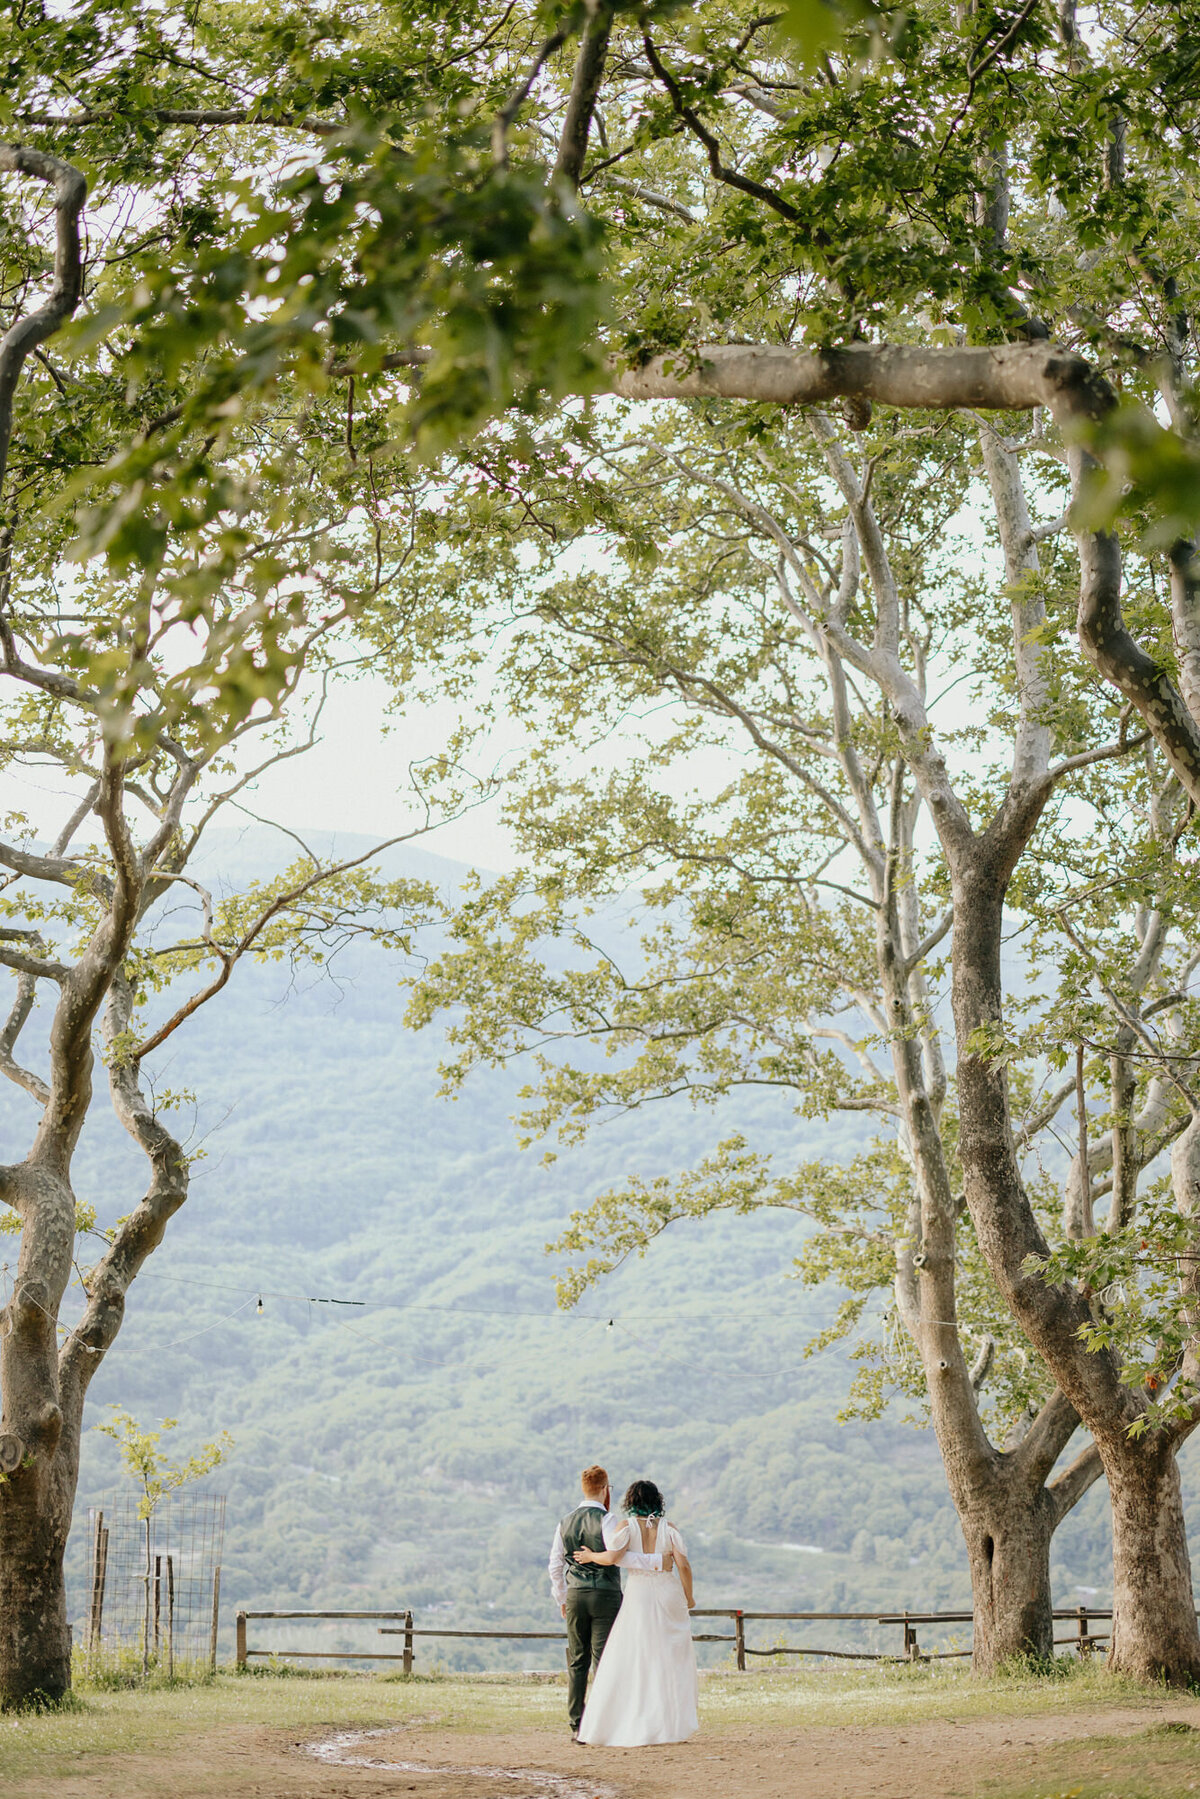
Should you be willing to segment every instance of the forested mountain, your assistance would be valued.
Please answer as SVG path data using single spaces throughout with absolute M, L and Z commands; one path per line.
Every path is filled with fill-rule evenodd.
M 758 1093 L 717 1114 L 680 1102 L 646 1109 L 542 1167 L 537 1152 L 519 1152 L 509 1120 L 521 1071 L 475 1079 L 457 1103 L 437 1098 L 438 1031 L 405 1032 L 396 959 L 357 947 L 323 973 L 249 967 L 159 1056 L 158 1085 L 196 1093 L 195 1138 L 205 1141 L 190 1200 L 132 1292 L 126 1325 L 91 1390 L 92 1421 L 116 1402 L 145 1423 L 171 1414 L 181 1452 L 228 1429 L 236 1449 L 209 1484 L 229 1495 L 223 1586 L 226 1608 L 412 1606 L 430 1621 L 554 1628 L 543 1568 L 555 1517 L 572 1503 L 578 1467 L 602 1458 L 620 1485 L 640 1474 L 659 1480 L 695 1555 L 698 1604 L 789 1608 L 969 1605 L 967 1563 L 931 1436 L 901 1421 L 840 1425 L 835 1416 L 850 1373 L 843 1351 L 804 1358 L 804 1344 L 829 1317 L 837 1297 L 787 1280 L 800 1226 L 784 1215 L 680 1226 L 570 1315 L 556 1313 L 546 1244 L 576 1205 L 633 1170 L 647 1176 L 681 1167 L 734 1126 L 781 1155 L 847 1155 L 854 1136 L 796 1120 L 784 1098 Z M 1108 1588 L 1107 1495 L 1097 1488 L 1055 1538 L 1056 1602 L 1102 1604 Z M 107 1222 L 131 1208 L 144 1172 L 99 1097 L 79 1162 L 78 1190 Z M 122 1484 L 114 1443 L 87 1433 L 77 1519 Z M 455 1666 L 552 1662 L 553 1645 L 504 1650 L 466 1644 L 440 1657 Z M 266 845 L 256 833 L 239 845 L 225 837 L 214 861 L 231 880 L 262 868 Z M 2 1094 L 6 1155 L 21 1153 L 34 1107 L 14 1088 Z M 462 869 L 406 851 L 403 868 L 452 884 Z M 76 1523 L 71 1562 L 80 1615 L 86 1531 Z M 1194 1457 L 1185 1465 L 1197 1524 Z

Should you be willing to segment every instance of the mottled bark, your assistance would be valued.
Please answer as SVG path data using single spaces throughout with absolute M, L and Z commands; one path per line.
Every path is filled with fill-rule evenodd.
M 17 1169 L 7 1195 L 25 1220 L 13 1294 L 0 1316 L 0 1465 L 5 1471 L 0 1487 L 0 1708 L 60 1697 L 70 1684 L 70 1640 L 67 1628 L 62 1560 L 70 1518 L 73 1481 L 64 1503 L 62 1469 L 77 1462 L 78 1432 L 65 1428 L 58 1383 L 57 1312 L 69 1275 L 74 1236 L 74 1200 L 68 1185 L 44 1167 Z
M 41 304 L 18 318 L 0 340 L 0 489 L 2 493 L 13 426 L 13 399 L 27 357 L 59 329 L 71 317 L 82 295 L 81 217 L 87 194 L 86 180 L 80 171 L 59 158 L 23 146 L 0 143 L 0 171 L 24 175 L 51 185 L 55 191 L 56 239 L 51 287 Z
M 720 397 L 786 405 L 822 405 L 844 397 L 897 407 L 938 410 L 984 409 L 1006 411 L 1046 407 L 1061 421 L 1101 419 L 1112 409 L 1113 393 L 1107 382 L 1083 357 L 1040 343 L 937 349 L 914 346 L 848 345 L 808 352 L 772 345 L 708 344 L 694 352 L 665 352 L 634 368 L 615 370 L 612 385 L 615 392 L 634 399 Z
M 971 1572 L 974 1620 L 972 1670 L 989 1677 L 1007 1662 L 1023 1658 L 1045 1662 L 1054 1654 L 1049 1548 L 1058 1519 L 1048 1489 L 1017 1480 L 999 1478 L 981 1484 L 970 1505 L 958 1506 Z
M 70 1645 L 61 1632 L 65 1619 L 62 1561 L 77 1472 L 83 1397 L 95 1366 L 112 1337 L 87 1349 L 73 1336 L 60 1352 L 57 1319 L 71 1273 L 75 1239 L 75 1199 L 70 1180 L 71 1159 L 92 1093 L 92 1031 L 97 1012 L 117 979 L 137 922 L 144 878 L 122 814 L 122 765 L 107 763 L 98 802 L 114 867 L 108 907 L 73 968 L 64 971 L 50 1029 L 50 1080 L 33 1145 L 23 1165 L 7 1171 L 3 1197 L 21 1219 L 21 1239 L 13 1295 L 0 1315 L 0 1435 L 16 1468 L 0 1486 L 0 1708 L 27 1703 L 32 1695 L 54 1700 L 70 1685 Z
M 69 1691 L 71 1676 L 71 1631 L 67 1613 L 64 1556 L 71 1520 L 78 1467 L 78 1435 L 68 1442 L 61 1439 L 53 1452 L 27 1451 L 28 1463 L 7 1476 L 4 1503 L 0 1505 L 0 1709 L 16 1709 L 35 1704 L 55 1703 Z
M 976 1030 L 1002 1019 L 1001 925 L 1011 846 L 997 859 L 989 859 L 986 837 L 973 858 L 960 862 L 955 872 L 956 930 L 954 948 L 953 1000 L 959 1049 L 960 1150 L 967 1199 L 985 1257 L 1009 1305 L 1093 1437 L 1109 1482 L 1114 1528 L 1114 1629 L 1109 1661 L 1115 1671 L 1182 1684 L 1200 1678 L 1200 1640 L 1192 1601 L 1189 1560 L 1174 1457 L 1178 1439 L 1157 1428 L 1132 1438 L 1129 1431 L 1145 1413 L 1144 1401 L 1123 1383 L 1115 1356 L 1104 1348 L 1089 1353 L 1080 1338 L 1091 1317 L 1087 1297 L 1072 1286 L 1049 1286 L 1027 1262 L 1045 1257 L 1048 1249 L 1026 1196 L 1014 1150 L 1003 1067 L 969 1048 Z
M 1078 1414 L 1059 1391 L 1050 1396 L 1024 1440 L 1012 1450 L 997 1449 L 989 1439 L 979 1413 L 978 1392 L 986 1373 L 987 1356 L 976 1371 L 968 1367 L 957 1322 L 955 1202 L 939 1120 L 946 1076 L 936 1032 L 927 1015 L 912 849 L 921 802 L 907 797 L 904 764 L 894 770 L 886 841 L 870 788 L 855 758 L 845 705 L 844 677 L 830 636 L 819 629 L 833 702 L 833 722 L 845 773 L 858 805 L 864 868 L 875 904 L 877 965 L 896 1086 L 917 1189 L 910 1239 L 897 1247 L 896 1297 L 902 1317 L 921 1357 L 939 1449 L 968 1550 L 975 1620 L 972 1668 L 984 1676 L 1017 1656 L 1043 1661 L 1054 1652 L 1049 1543 L 1063 1516 L 1101 1472 L 1098 1458 L 1086 1451 L 1057 1490 L 1047 1486 L 1052 1468 L 1079 1425 Z M 1021 706 L 1012 764 L 1014 790 L 1040 791 L 1045 784 L 1051 737 L 1042 717 L 1047 693 L 1040 652 L 1030 638 L 1044 617 L 1041 596 L 1023 586 L 1021 576 L 1038 570 L 1017 464 L 993 439 L 984 452 L 1014 587 L 1013 628 Z M 820 415 L 813 425 L 851 512 L 876 599 L 875 665 L 894 686 L 900 645 L 900 596 L 870 500 Z M 913 728 L 922 732 L 925 780 L 939 781 L 940 759 L 929 742 L 920 679 L 906 690 Z
M 1200 1649 L 1175 1441 L 1156 1431 L 1151 1439 L 1110 1445 L 1107 1451 L 1113 1536 L 1113 1631 L 1109 1662 L 1114 1669 L 1135 1679 L 1164 1681 L 1171 1686 L 1188 1686 L 1200 1679 Z

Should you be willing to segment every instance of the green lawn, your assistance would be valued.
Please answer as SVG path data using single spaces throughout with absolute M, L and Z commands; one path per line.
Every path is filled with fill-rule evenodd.
M 1124 1738 L 1095 1738 L 1057 1745 L 1041 1752 L 1037 1782 L 1016 1787 L 1009 1784 L 984 1782 L 976 1788 L 976 1799 L 1184 1799 L 1200 1791 L 1200 1731 L 1167 1724 L 1151 1725 L 1146 1731 Z
M 105 1756 L 170 1751 L 171 1746 L 229 1726 L 264 1725 L 315 1733 L 325 1726 L 376 1725 L 405 1720 L 471 1733 L 562 1727 L 563 1689 L 558 1678 L 515 1676 L 374 1677 L 349 1675 L 308 1678 L 269 1673 L 240 1676 L 222 1673 L 211 1685 L 115 1692 L 81 1690 L 71 1711 L 0 1719 L 0 1783 L 33 1773 L 49 1779 Z M 706 1731 L 847 1724 L 903 1725 L 925 1720 L 1018 1716 L 1115 1706 L 1151 1708 L 1162 1703 L 1162 1692 L 1119 1681 L 1087 1665 L 1059 1679 L 1018 1677 L 976 1682 L 963 1667 L 812 1669 L 704 1675 L 700 1711 Z M 1153 1726 L 1148 1737 L 1111 1743 L 1098 1739 L 1049 1751 L 1036 1788 L 1021 1789 L 1020 1799 L 1042 1799 L 1075 1792 L 1083 1799 L 1115 1794 L 1170 1799 L 1200 1789 L 1200 1735 L 1168 1734 Z M 1158 1784 L 1128 1783 L 1153 1767 Z M 1016 1792 L 997 1788 L 993 1799 L 1019 1799 Z M 1183 1700 L 1195 1713 L 1200 1728 L 1200 1700 Z

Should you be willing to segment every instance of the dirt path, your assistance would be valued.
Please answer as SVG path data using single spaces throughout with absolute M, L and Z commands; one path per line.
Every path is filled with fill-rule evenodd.
M 898 1799 L 974 1794 L 985 1780 L 1035 1780 L 1041 1753 L 1051 1745 L 1095 1737 L 1134 1736 L 1168 1720 L 1197 1724 L 1197 1705 L 1165 1703 L 1161 1708 L 1079 1712 L 1019 1719 L 936 1721 L 904 1727 L 734 1728 L 682 1745 L 639 1750 L 583 1749 L 543 1732 L 474 1738 L 428 1730 L 375 1734 L 347 1750 L 355 1757 L 404 1760 L 404 1769 L 372 1769 L 379 1795 L 410 1792 L 424 1799 L 566 1799 L 731 1799 Z M 464 1773 L 468 1766 L 491 1768 L 491 1775 Z
M 5 1787 L 14 1799 L 395 1799 L 412 1794 L 415 1799 L 969 1799 L 993 1786 L 1037 1781 L 1040 1759 L 1056 1744 L 1141 1734 L 1170 1720 L 1200 1725 L 1200 1705 L 1165 1699 L 1161 1706 L 1073 1712 L 1025 1718 L 939 1720 L 898 1728 L 739 1726 L 703 1733 L 687 1745 L 635 1750 L 578 1748 L 562 1733 L 536 1731 L 478 1736 L 416 1725 L 298 1737 L 293 1733 L 244 1726 L 186 1740 L 162 1758 L 139 1755 L 105 1757 L 98 1767 Z M 1145 1761 L 1155 1759 L 1148 1739 Z

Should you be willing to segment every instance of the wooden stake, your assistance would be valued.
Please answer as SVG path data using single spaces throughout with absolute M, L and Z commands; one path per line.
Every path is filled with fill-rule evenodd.
M 1078 1653 L 1081 1658 L 1090 1657 L 1092 1646 L 1092 1641 L 1089 1635 L 1088 1616 L 1088 1607 L 1080 1605 L 1077 1609 L 1078 1621 Z
M 95 1638 L 97 1653 L 100 1649 L 102 1640 L 102 1624 L 105 1593 L 109 1539 L 109 1531 L 106 1525 L 100 1533 L 100 1554 L 97 1587 L 95 1598 Z
M 404 1637 L 403 1672 L 407 1675 L 412 1674 L 413 1660 L 413 1613 L 409 1610 L 404 1613 Z
M 103 1522 L 104 1512 L 100 1509 L 96 1514 L 92 1551 L 92 1573 L 87 1650 L 90 1659 L 98 1646 L 99 1626 L 99 1599 L 101 1591 L 104 1526 Z
M 167 1602 L 167 1668 L 168 1678 L 174 1680 L 174 1630 L 175 1590 L 173 1556 L 169 1553 L 166 1558 Z
M 149 1676 L 149 1662 L 151 1650 L 151 1619 L 152 1605 L 151 1584 L 153 1573 L 151 1558 L 152 1538 L 152 1518 L 148 1513 L 144 1521 L 144 1571 L 142 1578 L 144 1589 L 144 1600 L 142 1630 L 142 1678 L 145 1683 Z
M 1092 1205 L 1092 1185 L 1090 1173 L 1088 1119 L 1085 1080 L 1085 1052 L 1083 1042 L 1076 1044 L 1076 1066 L 1075 1070 L 1078 1150 L 1080 1165 L 1081 1225 L 1083 1236 L 1093 1235 L 1095 1229 Z M 1116 1154 L 1118 1133 L 1114 1130 L 1114 1154 Z M 1114 1196 L 1119 1191 L 1114 1181 Z
M 217 1665 L 217 1649 L 221 1568 L 219 1564 L 214 1568 L 210 1646 L 210 1672 L 215 1676 Z M 242 1640 L 244 1644 L 244 1627 Z

